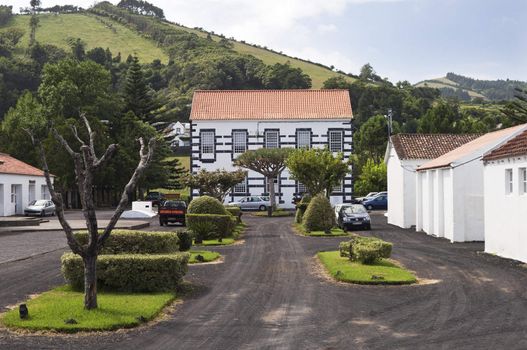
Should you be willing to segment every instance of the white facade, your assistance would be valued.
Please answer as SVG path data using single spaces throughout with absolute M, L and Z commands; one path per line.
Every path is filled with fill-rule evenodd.
M 485 201 L 484 206 L 485 220 L 485 252 L 520 261 L 527 262 L 527 155 L 488 161 L 484 166 L 484 193 Z
M 0 216 L 22 215 L 29 202 L 38 199 L 50 199 L 49 191 L 44 176 L 36 176 L 0 173 Z
M 328 147 L 335 151 L 342 151 L 347 160 L 351 154 L 352 148 L 352 136 L 351 119 L 329 119 L 311 120 L 272 120 L 267 121 L 249 120 L 216 120 L 212 121 L 200 120 L 193 121 L 191 125 L 192 145 L 192 154 L 191 161 L 192 171 L 197 173 L 200 169 L 213 170 L 219 169 L 234 170 L 233 159 L 246 150 L 252 150 L 267 147 L 312 147 L 319 148 Z M 294 195 L 303 193 L 302 187 L 290 177 L 286 169 L 276 181 L 275 187 L 278 206 L 284 208 L 294 208 L 292 201 Z M 256 172 L 249 171 L 246 183 L 237 185 L 225 201 L 233 201 L 240 197 L 250 195 L 264 195 L 268 193 L 264 177 Z M 330 198 L 332 204 L 351 202 L 352 186 L 351 173 L 345 179 L 341 187 L 335 189 Z M 198 190 L 193 190 L 193 196 L 199 195 Z
M 394 147 L 389 146 L 386 159 L 387 169 L 387 189 L 389 194 L 388 209 L 387 213 L 388 223 L 394 225 L 404 228 L 409 228 L 416 225 L 416 168 L 429 160 L 407 159 L 400 160 Z

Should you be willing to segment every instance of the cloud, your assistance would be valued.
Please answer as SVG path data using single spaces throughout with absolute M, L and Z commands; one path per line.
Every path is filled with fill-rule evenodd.
M 333 24 L 320 24 L 317 26 L 317 30 L 318 32 L 323 34 L 337 32 L 338 30 L 337 26 Z

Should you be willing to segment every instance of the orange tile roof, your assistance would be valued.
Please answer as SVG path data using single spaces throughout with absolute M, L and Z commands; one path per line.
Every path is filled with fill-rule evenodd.
M 0 173 L 9 174 L 19 175 L 40 176 L 44 176 L 44 172 L 41 170 L 4 153 L 0 153 Z
M 446 167 L 453 165 L 453 163 L 471 155 L 474 155 L 475 159 L 479 157 L 490 148 L 498 146 L 500 143 L 505 141 L 516 133 L 527 127 L 527 124 L 524 124 L 488 133 L 451 151 L 433 160 L 422 165 L 417 170 L 423 170 Z
M 527 130 L 513 138 L 501 146 L 493 150 L 483 157 L 483 160 L 487 161 L 510 157 L 523 155 L 527 155 Z
M 194 93 L 190 119 L 194 121 L 199 120 L 279 120 L 288 119 L 292 120 L 305 119 L 352 119 L 352 109 L 348 90 L 309 90 L 300 89 L 296 90 L 199 90 Z
M 392 144 L 396 151 L 399 159 L 434 159 L 450 151 L 481 136 L 481 134 L 403 134 L 393 135 L 391 138 Z

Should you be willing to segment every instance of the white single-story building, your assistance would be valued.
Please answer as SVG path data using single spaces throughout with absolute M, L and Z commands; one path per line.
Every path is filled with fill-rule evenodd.
M 485 252 L 520 261 L 527 262 L 527 136 L 527 130 L 523 132 L 499 147 L 491 151 L 483 157 L 484 167 Z
M 385 162 L 387 166 L 387 188 L 389 195 L 388 209 L 387 213 L 388 223 L 404 228 L 409 228 L 416 225 L 416 169 L 423 164 L 444 154 L 464 144 L 473 140 L 482 135 L 478 134 L 399 134 L 391 136 L 385 156 Z
M 39 199 L 50 199 L 49 190 L 44 177 L 43 171 L 28 164 L 14 158 L 7 154 L 0 153 L 0 216 L 5 216 L 20 215 L 24 213 L 24 208 L 28 206 L 29 202 Z
M 527 129 L 527 124 L 512 127 L 486 134 L 435 159 L 420 166 L 417 170 L 416 193 L 416 230 L 425 232 L 430 235 L 447 238 L 452 242 L 479 241 L 484 241 L 484 200 L 483 167 L 482 156 Z
M 237 156 L 248 150 L 263 148 L 318 148 L 327 147 L 333 152 L 342 152 L 345 159 L 349 159 L 352 151 L 352 109 L 348 90 L 242 90 L 198 91 L 194 92 L 191 114 L 192 155 L 191 160 L 192 171 L 221 169 L 234 170 L 233 161 Z M 286 168 L 275 182 L 275 191 L 279 207 L 294 208 L 293 197 L 305 193 L 304 185 L 293 180 Z M 250 170 L 245 181 L 235 186 L 226 201 L 233 201 L 245 196 L 268 195 L 267 181 L 262 175 Z M 333 204 L 352 202 L 352 185 L 351 168 L 350 173 L 339 186 L 335 187 L 329 198 Z M 199 189 L 193 189 L 192 196 L 199 196 Z

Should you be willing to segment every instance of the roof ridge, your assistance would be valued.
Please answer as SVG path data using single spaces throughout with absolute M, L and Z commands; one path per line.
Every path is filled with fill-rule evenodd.
M 223 93 L 230 92 L 342 92 L 344 91 L 349 93 L 349 89 L 231 89 L 227 90 L 213 89 L 210 90 L 206 89 L 197 89 L 193 93 L 212 92 L 218 93 L 219 92 Z

